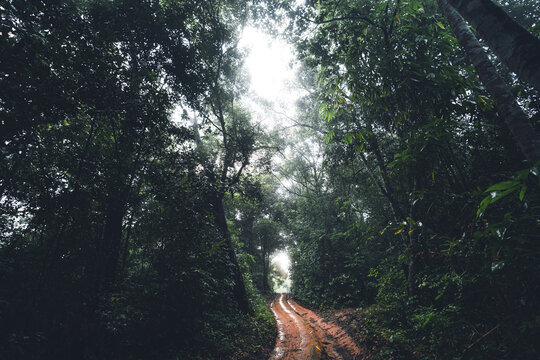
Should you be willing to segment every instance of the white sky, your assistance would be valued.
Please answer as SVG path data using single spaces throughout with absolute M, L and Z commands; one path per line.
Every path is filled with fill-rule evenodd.
M 295 103 L 302 93 L 299 89 L 294 87 L 296 67 L 294 61 L 293 47 L 281 39 L 273 37 L 256 28 L 248 26 L 244 29 L 239 46 L 247 50 L 248 55 L 245 61 L 245 69 L 248 73 L 250 80 L 250 92 L 245 100 L 245 104 L 250 110 L 255 121 L 264 124 L 268 129 L 272 129 L 279 123 L 287 127 L 288 123 L 285 117 L 274 112 L 262 103 L 269 103 L 273 109 L 290 117 L 295 117 L 296 113 Z
M 278 100 L 287 95 L 287 82 L 291 83 L 294 79 L 294 71 L 291 66 L 291 64 L 294 58 L 291 46 L 284 41 L 279 39 L 273 38 L 261 31 L 253 27 L 246 27 L 243 32 L 240 42 L 240 47 L 248 49 L 249 54 L 245 63 L 245 68 L 249 72 L 251 80 L 251 90 L 258 96 L 270 100 Z
M 291 263 L 288 253 L 285 251 L 279 251 L 272 255 L 271 260 L 272 263 L 275 263 L 280 267 L 288 273 Z
M 279 251 L 275 253 L 271 256 L 271 263 L 275 264 L 282 269 L 287 273 L 287 278 L 284 284 L 279 288 L 274 289 L 275 292 L 281 293 L 290 291 L 291 281 L 289 276 L 290 272 L 289 272 L 291 264 L 290 258 L 288 252 L 284 251 Z
M 290 121 L 287 121 L 286 117 L 294 117 L 296 113 L 296 101 L 302 95 L 302 91 L 294 87 L 296 68 L 293 64 L 295 59 L 292 46 L 284 40 L 272 36 L 252 26 L 245 26 L 238 46 L 249 54 L 245 59 L 244 70 L 249 76 L 250 81 L 249 92 L 243 100 L 244 105 L 251 112 L 253 120 L 258 123 L 262 123 L 267 129 L 271 130 L 278 124 L 285 126 L 290 125 Z M 176 108 L 172 115 L 173 121 L 180 121 L 181 108 Z M 271 108 L 287 116 L 280 115 L 269 109 L 269 104 Z

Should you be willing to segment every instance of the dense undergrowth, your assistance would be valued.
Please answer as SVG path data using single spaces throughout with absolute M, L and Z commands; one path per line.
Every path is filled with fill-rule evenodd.
M 482 220 L 475 221 L 470 232 L 443 244 L 419 260 L 421 268 L 417 274 L 415 293 L 411 295 L 407 287 L 406 257 L 395 246 L 380 255 L 380 263 L 369 270 L 363 280 L 367 283 L 367 291 L 361 292 L 354 286 L 356 274 L 342 270 L 333 277 L 344 279 L 342 285 L 356 290 L 344 296 L 343 290 L 333 290 L 332 284 L 317 294 L 309 283 L 317 281 L 317 271 L 312 269 L 307 272 L 301 266 L 293 267 L 293 280 L 302 277 L 293 287 L 295 297 L 311 306 L 327 309 L 356 306 L 359 310 L 351 311 L 342 323 L 374 359 L 516 359 L 535 359 L 539 351 L 536 339 L 540 334 L 538 310 L 539 296 L 538 263 L 530 256 L 539 252 L 536 233 L 538 229 L 538 188 L 534 186 L 526 206 L 515 197 L 494 205 Z M 298 265 L 306 261 L 298 252 L 292 257 Z M 354 269 L 353 264 L 345 261 L 342 269 Z M 340 248 L 341 243 L 334 241 L 332 246 Z
M 254 223 L 239 227 L 231 222 L 240 204 L 253 204 L 253 218 L 263 218 L 262 175 L 268 156 L 260 147 L 270 148 L 269 140 L 236 101 L 247 91 L 240 71 L 243 55 L 237 47 L 240 29 L 257 5 L 247 1 L 197 1 L 9 0 L 0 5 L 0 359 L 228 359 L 261 357 L 275 337 L 275 327 L 261 294 L 269 292 L 268 254 L 273 244 L 261 251 L 253 244 L 260 241 Z M 237 200 L 225 205 L 225 194 Z M 250 230 L 253 236 L 241 234 Z
M 310 138 L 294 147 L 297 151 L 283 171 L 295 179 L 288 226 L 292 260 L 293 295 L 313 307 L 325 309 L 352 307 L 361 309 L 351 322 L 358 325 L 358 338 L 377 359 L 534 359 L 539 357 L 540 315 L 540 266 L 536 258 L 540 252 L 540 177 L 538 163 L 527 161 L 507 129 L 495 99 L 470 64 L 471 55 L 458 44 L 435 1 L 388 2 L 378 0 L 358 2 L 327 1 L 302 9 L 303 19 L 313 16 L 320 21 L 315 28 L 299 19 L 291 24 L 304 67 L 300 79 L 311 91 L 300 103 L 300 138 Z M 540 129 L 538 89 L 520 82 L 491 56 L 535 131 Z M 504 2 L 505 8 L 538 37 L 538 4 L 532 1 Z

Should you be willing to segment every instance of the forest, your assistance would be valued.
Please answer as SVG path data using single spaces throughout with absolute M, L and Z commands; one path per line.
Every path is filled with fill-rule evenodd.
M 320 348 L 310 356 L 282 357 L 274 348 L 284 337 L 274 307 L 278 299 L 291 299 L 343 327 L 359 350 L 354 359 L 540 359 L 540 1 L 531 0 L 0 0 L 0 359 L 174 359 L 187 360 L 234 359 L 350 359 Z M 294 57 L 294 105 L 283 110 L 271 102 L 253 98 L 245 62 L 249 52 L 240 45 L 246 27 L 254 27 L 292 46 Z M 290 256 L 290 274 L 273 260 L 279 251 Z M 279 286 L 289 293 L 284 298 L 274 295 Z M 263 111 L 256 115 L 254 101 Z

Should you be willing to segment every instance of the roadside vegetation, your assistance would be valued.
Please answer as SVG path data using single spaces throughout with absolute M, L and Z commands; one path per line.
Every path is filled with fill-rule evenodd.
M 285 174 L 295 179 L 288 226 L 291 242 L 293 295 L 308 306 L 326 309 L 346 307 L 363 309 L 341 322 L 379 359 L 531 359 L 538 358 L 540 271 L 536 258 L 539 253 L 540 200 L 538 163 L 519 147 L 519 137 L 508 129 L 501 106 L 479 72 L 471 53 L 457 40 L 441 6 L 447 1 L 360 1 L 356 2 L 324 1 L 300 9 L 292 26 L 296 35 L 298 52 L 304 66 L 300 79 L 311 92 L 300 103 L 303 124 L 296 152 L 285 168 Z M 492 53 L 485 54 L 506 85 L 538 143 L 539 111 L 538 88 L 517 79 Z M 504 9 L 539 39 L 538 5 L 535 1 L 503 2 Z

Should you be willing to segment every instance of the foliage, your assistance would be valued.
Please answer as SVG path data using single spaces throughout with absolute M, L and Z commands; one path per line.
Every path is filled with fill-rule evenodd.
M 291 250 L 293 293 L 302 302 L 318 308 L 364 307 L 353 320 L 361 342 L 375 358 L 480 359 L 538 359 L 540 330 L 540 241 L 540 186 L 537 164 L 528 164 L 505 128 L 491 98 L 433 0 L 390 1 L 386 0 L 337 1 L 137 0 L 7 0 L 0 5 L 0 319 L 0 358 L 245 359 L 265 357 L 277 334 L 265 300 L 277 275 L 270 265 L 270 255 L 281 248 Z M 304 90 L 287 150 L 284 137 L 266 133 L 242 104 L 248 82 L 242 70 L 243 54 L 237 47 L 239 32 L 249 19 L 286 30 L 301 62 L 298 83 Z M 497 68 L 535 128 L 540 126 L 540 99 L 538 91 L 522 83 L 490 54 Z M 539 35 L 537 2 L 528 0 L 498 2 L 533 34 Z M 285 158 L 274 161 L 279 149 Z
M 304 68 L 302 78 L 311 92 L 300 102 L 302 118 L 297 122 L 309 125 L 298 131 L 306 147 L 321 148 L 317 161 L 296 141 L 295 151 L 301 155 L 290 159 L 285 169 L 295 182 L 291 189 L 290 232 L 293 263 L 292 274 L 294 295 L 302 301 L 317 307 L 372 306 L 366 325 L 370 332 L 366 337 L 387 339 L 376 354 L 382 358 L 414 357 L 427 359 L 478 358 L 536 358 L 539 350 L 534 340 L 538 330 L 538 269 L 533 257 L 538 254 L 538 200 L 539 185 L 536 166 L 526 163 L 509 136 L 484 87 L 475 74 L 438 9 L 435 1 L 329 1 L 313 2 L 291 9 L 290 36 L 294 40 Z M 513 87 L 514 94 L 538 127 L 537 92 L 519 82 L 500 65 L 501 73 Z M 511 14 L 531 26 L 536 2 L 524 1 L 505 5 Z
M 246 270 L 238 280 L 235 250 L 242 255 L 242 248 L 229 250 L 215 207 L 232 185 L 240 188 L 245 180 L 240 174 L 220 182 L 210 176 L 218 160 L 196 149 L 197 133 L 182 120 L 173 122 L 171 114 L 176 106 L 212 119 L 211 104 L 242 96 L 242 85 L 236 81 L 242 58 L 236 47 L 238 32 L 253 4 L 242 1 L 81 1 L 61 0 L 48 2 L 12 0 L 0 5 L 0 67 L 0 281 L 0 358 L 165 359 L 255 358 L 273 342 L 275 330 L 271 315 L 256 289 L 250 287 L 249 298 L 252 310 L 248 315 L 239 311 L 235 290 L 239 282 L 250 284 L 252 273 Z M 217 157 L 225 154 L 224 168 L 235 169 L 238 160 L 248 163 L 262 132 L 252 124 L 246 111 L 236 106 L 221 112 L 232 140 L 220 148 Z

